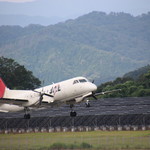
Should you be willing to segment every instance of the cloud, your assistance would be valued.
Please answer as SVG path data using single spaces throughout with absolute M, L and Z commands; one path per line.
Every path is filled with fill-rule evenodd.
M 0 2 L 14 2 L 18 3 L 29 2 L 36 1 L 34 0 L 0 0 Z

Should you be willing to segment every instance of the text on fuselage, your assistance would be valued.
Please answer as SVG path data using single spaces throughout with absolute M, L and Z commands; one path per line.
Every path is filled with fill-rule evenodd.
M 59 85 L 54 85 L 50 90 L 50 94 L 54 94 L 54 96 L 57 92 L 61 91 L 60 85 L 58 84 Z

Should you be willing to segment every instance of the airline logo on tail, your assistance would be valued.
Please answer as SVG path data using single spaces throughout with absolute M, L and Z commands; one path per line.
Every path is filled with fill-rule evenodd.
M 0 79 L 0 98 L 3 98 L 5 91 L 6 86 L 5 85 L 1 78 Z

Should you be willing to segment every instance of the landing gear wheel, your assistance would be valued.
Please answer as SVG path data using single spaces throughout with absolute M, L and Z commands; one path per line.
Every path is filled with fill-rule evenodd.
M 91 107 L 89 101 L 90 100 L 86 100 L 86 104 L 85 102 L 86 107 Z
M 86 107 L 91 107 L 90 104 L 91 103 L 85 103 Z
M 30 119 L 31 118 L 30 114 L 25 114 L 24 117 L 24 119 Z
M 71 111 L 70 114 L 71 117 L 76 117 L 77 115 L 78 114 L 74 111 Z
M 24 119 L 30 119 L 31 117 L 29 113 L 27 113 L 31 110 L 27 107 L 25 107 L 24 110 L 25 112 Z

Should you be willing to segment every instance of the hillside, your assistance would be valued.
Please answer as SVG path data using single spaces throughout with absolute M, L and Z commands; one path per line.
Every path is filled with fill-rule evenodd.
M 135 80 L 138 80 L 136 79 L 140 78 L 140 76 L 142 76 L 144 74 L 148 73 L 149 70 L 150 72 L 150 65 L 149 65 L 139 68 L 138 69 L 125 74 L 123 77 L 124 78 L 131 78 Z
M 122 77 L 119 77 L 114 80 L 115 81 L 110 81 L 102 84 L 99 86 L 97 91 L 98 93 L 104 91 L 109 91 L 118 89 L 122 89 L 118 91 L 104 95 L 100 96 L 104 98 L 113 97 L 143 97 L 150 96 L 150 65 L 148 65 L 143 67 L 142 67 L 135 70 L 131 72 L 127 73 Z
M 93 12 L 73 20 L 69 20 L 65 22 L 54 25 L 46 26 L 46 27 L 38 25 L 31 25 L 23 28 L 18 26 L 0 26 L 0 56 L 10 57 L 16 60 L 21 64 L 25 65 L 28 69 L 33 71 L 33 73 L 47 84 L 47 82 L 54 82 L 80 75 L 93 79 L 98 83 L 111 80 L 118 76 L 121 76 L 125 73 L 148 64 L 150 60 L 150 13 L 135 17 L 125 13 L 116 13 L 106 14 L 102 12 Z

